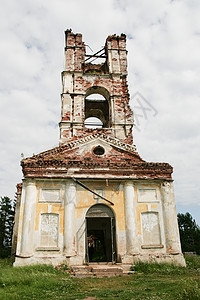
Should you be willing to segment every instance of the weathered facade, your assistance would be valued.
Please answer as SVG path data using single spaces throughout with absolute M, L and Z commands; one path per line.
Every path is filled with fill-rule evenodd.
M 127 61 L 126 36 L 109 36 L 106 40 L 105 47 L 91 57 L 85 54 L 85 45 L 82 40 L 82 34 L 75 34 L 70 30 L 66 30 L 65 70 L 62 74 L 63 89 L 61 98 L 62 102 L 60 129 L 60 146 L 21 161 L 24 177 L 22 185 L 18 185 L 18 207 L 16 213 L 16 218 L 13 248 L 16 244 L 16 255 L 15 266 L 39 263 L 43 263 L 79 265 L 93 261 L 132 263 L 139 260 L 148 261 L 168 262 L 181 265 L 185 264 L 181 249 L 176 213 L 172 176 L 173 169 L 169 164 L 145 162 L 139 155 L 133 143 L 132 129 L 133 125 L 133 114 L 129 105 L 129 96 L 127 82 Z M 101 64 L 93 64 L 88 62 L 94 58 L 102 58 L 106 61 Z M 98 122 L 90 128 L 90 122 Z

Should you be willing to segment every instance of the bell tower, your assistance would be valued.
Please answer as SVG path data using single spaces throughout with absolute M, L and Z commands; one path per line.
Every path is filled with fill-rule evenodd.
M 61 119 L 60 126 L 60 144 L 62 145 L 75 137 L 81 137 L 95 131 L 104 133 L 111 136 L 128 143 L 132 144 L 133 139 L 132 135 L 133 119 L 133 114 L 129 105 L 129 96 L 127 82 L 127 60 L 126 37 L 123 33 L 119 36 L 113 35 L 107 37 L 104 48 L 92 55 L 87 55 L 81 34 L 75 34 L 70 30 L 65 31 L 65 40 L 66 44 L 65 51 L 65 70 L 62 74 L 62 80 L 63 88 L 61 97 L 62 101 Z M 105 60 L 100 64 L 95 64 L 91 62 L 97 58 Z

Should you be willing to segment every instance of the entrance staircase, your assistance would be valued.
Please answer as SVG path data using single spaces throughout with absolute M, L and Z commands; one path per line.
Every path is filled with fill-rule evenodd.
M 130 269 L 132 265 L 124 264 L 120 264 L 102 263 L 91 263 L 87 265 L 75 266 L 71 266 L 71 276 L 74 277 L 84 278 L 91 277 L 95 277 L 100 278 L 105 277 L 122 276 L 126 276 L 134 273 L 134 271 L 130 271 Z

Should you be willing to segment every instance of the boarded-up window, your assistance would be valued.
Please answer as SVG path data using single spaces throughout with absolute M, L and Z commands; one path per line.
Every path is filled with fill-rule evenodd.
M 42 188 L 40 191 L 40 202 L 60 202 L 60 189 L 54 189 Z
M 42 214 L 41 217 L 40 237 L 40 246 L 43 247 L 57 247 L 58 245 L 58 236 L 59 218 L 58 214 L 54 214 L 49 213 L 45 214 Z
M 143 245 L 160 245 L 161 243 L 160 230 L 158 213 L 156 212 L 146 212 L 141 214 L 142 222 Z
M 158 196 L 157 189 L 155 188 L 139 188 L 138 191 L 138 201 L 141 202 L 157 202 L 158 200 Z

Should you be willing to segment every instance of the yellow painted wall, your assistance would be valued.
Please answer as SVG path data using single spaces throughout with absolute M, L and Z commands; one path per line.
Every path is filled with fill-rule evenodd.
M 142 231 L 141 220 L 141 213 L 149 211 L 148 210 L 148 204 L 151 211 L 157 211 L 158 209 L 158 205 L 160 205 L 160 201 L 158 203 L 150 202 L 147 203 L 141 202 L 138 201 L 138 195 L 137 191 L 138 187 L 136 187 L 134 188 L 135 200 L 136 213 L 137 223 L 137 230 L 138 235 L 140 235 L 142 234 L 141 229 Z M 161 196 L 160 186 L 159 185 L 155 185 L 151 184 L 152 185 L 140 185 L 139 188 L 149 188 L 147 187 L 153 188 L 157 188 L 158 190 L 158 196 L 159 200 Z
M 52 213 L 59 214 L 59 233 L 65 234 L 64 233 L 64 210 L 63 201 L 64 191 L 62 187 L 62 184 L 54 183 L 53 182 L 49 183 L 45 182 L 46 183 L 42 183 L 38 182 L 36 186 L 37 186 L 37 193 L 36 210 L 35 229 L 37 232 L 39 229 L 40 214 L 45 213 L 51 212 Z M 55 188 L 53 189 L 60 188 L 61 190 L 61 202 L 57 203 L 53 203 L 41 202 L 39 201 L 40 191 L 41 188 Z
M 101 201 L 102 204 L 106 204 L 107 205 L 113 210 L 116 217 L 117 229 L 120 231 L 125 229 L 124 203 L 124 194 L 123 189 L 120 189 L 119 183 L 108 182 L 104 181 L 92 182 L 85 182 L 84 180 L 84 184 L 89 188 L 94 191 L 97 188 L 103 188 L 105 191 L 105 198 L 109 200 L 114 203 L 114 207 L 106 201 L 102 200 Z M 86 215 L 88 209 L 93 205 L 97 203 L 96 199 L 94 199 L 94 195 L 90 192 L 79 186 L 77 186 L 77 198 L 76 217 L 77 219 L 82 218 Z
M 43 213 L 47 213 L 49 212 L 59 214 L 59 230 L 60 234 L 64 234 L 64 195 L 65 189 L 64 187 L 66 183 L 59 183 L 53 182 L 49 183 L 44 181 L 45 182 L 37 182 L 37 188 L 38 192 L 37 194 L 36 213 L 35 226 L 35 230 L 38 231 L 39 227 L 40 215 Z M 105 204 L 111 208 L 114 212 L 116 219 L 116 228 L 118 233 L 126 230 L 125 218 L 124 197 L 124 192 L 123 185 L 116 181 L 108 181 L 104 180 L 98 181 L 89 181 L 83 180 L 82 182 L 89 188 L 94 191 L 98 188 L 102 188 L 105 192 L 104 197 L 114 203 L 114 207 L 107 202 L 101 199 L 100 203 Z M 97 203 L 96 199 L 94 199 L 94 194 L 77 184 L 76 189 L 77 202 L 76 209 L 76 220 L 84 220 L 88 209 L 93 205 Z M 138 199 L 137 187 L 134 188 L 134 198 L 136 210 L 137 230 L 137 234 L 140 235 L 142 234 L 141 229 L 141 213 L 150 210 L 155 211 L 159 210 L 160 202 L 156 203 L 149 203 L 139 202 Z M 41 188 L 61 188 L 61 203 L 48 203 L 40 202 L 39 195 Z M 144 185 L 144 187 L 156 187 L 158 191 L 160 200 L 160 189 L 159 185 Z M 143 185 L 140 185 L 139 188 L 143 188 Z

